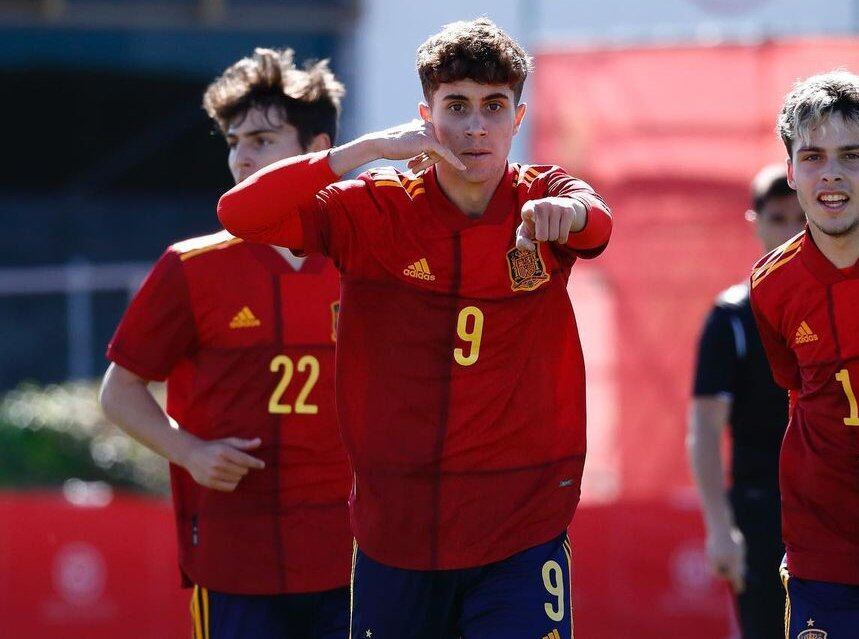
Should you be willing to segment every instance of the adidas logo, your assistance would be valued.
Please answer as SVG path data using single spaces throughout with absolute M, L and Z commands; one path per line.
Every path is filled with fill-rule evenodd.
M 549 634 L 545 635 L 542 639 L 560 639 L 560 637 L 559 633 L 557 629 L 553 629 Z
M 796 331 L 795 340 L 795 344 L 803 344 L 818 341 L 818 337 L 811 329 L 807 323 L 803 321 Z
M 261 325 L 261 322 L 254 315 L 248 306 L 244 306 L 232 319 L 229 325 L 230 329 L 249 328 L 256 327 Z
M 434 281 L 437 277 L 431 273 L 430 268 L 425 258 L 423 258 L 418 261 L 408 266 L 403 270 L 403 274 L 418 279 L 429 281 Z

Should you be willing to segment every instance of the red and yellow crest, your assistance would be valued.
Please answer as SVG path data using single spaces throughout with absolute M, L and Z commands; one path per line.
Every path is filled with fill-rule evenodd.
M 514 248 L 506 253 L 511 283 L 511 291 L 529 291 L 535 289 L 550 279 L 550 275 L 546 271 L 545 265 L 540 253 L 540 244 L 533 252 Z
M 337 342 L 337 331 L 339 315 L 340 307 L 340 301 L 338 300 L 331 304 L 332 324 L 332 328 L 331 337 L 332 341 Z

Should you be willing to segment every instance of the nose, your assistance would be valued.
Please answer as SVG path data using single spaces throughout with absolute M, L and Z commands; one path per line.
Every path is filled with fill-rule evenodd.
M 479 111 L 472 114 L 467 123 L 465 134 L 470 137 L 484 137 L 487 133 L 484 120 Z
M 842 168 L 837 158 L 829 158 L 826 162 L 821 173 L 821 178 L 825 183 L 830 185 L 841 181 L 843 177 Z
M 233 163 L 237 169 L 253 169 L 254 164 L 252 152 L 248 145 L 241 142 L 239 142 L 234 150 Z

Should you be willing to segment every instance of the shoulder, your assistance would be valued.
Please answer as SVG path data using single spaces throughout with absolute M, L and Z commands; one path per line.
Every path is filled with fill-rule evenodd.
M 413 175 L 403 173 L 392 167 L 382 167 L 371 169 L 361 174 L 359 178 L 374 194 L 376 198 L 387 199 L 409 200 L 413 201 L 425 195 L 425 189 L 423 175 Z
M 523 186 L 529 188 L 536 182 L 542 180 L 547 180 L 555 176 L 564 177 L 569 177 L 565 170 L 556 165 L 546 165 L 524 164 L 512 163 L 510 167 L 514 186 L 518 187 Z
M 222 251 L 226 251 L 243 243 L 243 239 L 231 235 L 227 230 L 209 235 L 196 237 L 177 242 L 169 247 L 167 253 L 175 256 L 179 261 L 183 263 L 203 255 L 223 255 Z
M 784 287 L 789 281 L 799 262 L 796 258 L 802 250 L 804 231 L 786 242 L 760 259 L 754 266 L 751 277 L 751 283 L 752 295 L 757 299 L 761 294 L 762 290 L 768 291 Z

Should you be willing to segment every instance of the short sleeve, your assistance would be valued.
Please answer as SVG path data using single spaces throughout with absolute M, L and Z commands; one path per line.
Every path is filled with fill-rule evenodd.
M 724 395 L 733 396 L 736 383 L 738 357 L 735 334 L 735 328 L 732 324 L 732 315 L 725 309 L 715 305 L 706 319 L 698 346 L 693 395 L 697 397 Z M 743 327 L 738 320 L 736 324 Z
M 178 254 L 168 249 L 159 259 L 130 303 L 107 349 L 107 358 L 146 380 L 162 381 L 167 378 L 177 362 L 193 350 L 196 340 L 196 327 L 187 284 Z
M 795 355 L 778 332 L 773 327 L 757 304 L 755 295 L 751 294 L 752 310 L 753 310 L 761 340 L 775 380 L 778 385 L 788 390 L 801 388 L 801 377 L 797 360 Z

